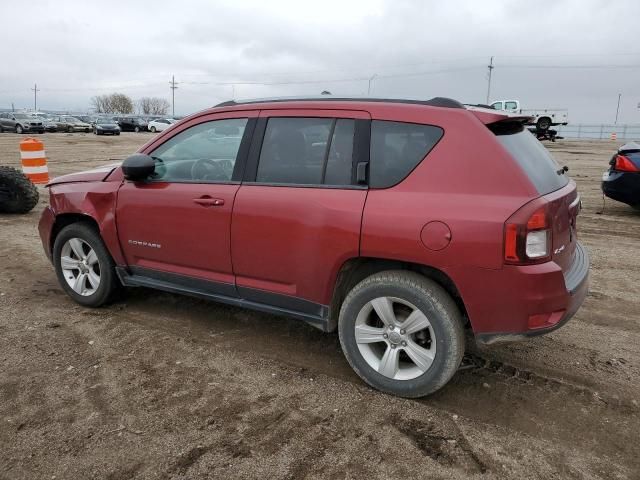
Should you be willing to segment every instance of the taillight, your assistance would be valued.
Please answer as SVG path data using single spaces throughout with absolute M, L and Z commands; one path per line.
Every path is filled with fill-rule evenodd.
M 617 155 L 615 158 L 614 169 L 618 171 L 633 172 L 640 172 L 640 169 L 627 157 L 623 155 Z
M 531 212 L 530 206 L 526 206 L 511 217 L 505 224 L 504 259 L 506 264 L 522 264 L 541 263 L 551 259 L 552 233 L 547 204 L 544 205 Z

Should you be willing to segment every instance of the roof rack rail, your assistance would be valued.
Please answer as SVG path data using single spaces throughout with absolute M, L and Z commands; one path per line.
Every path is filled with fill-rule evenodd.
M 300 101 L 348 101 L 396 103 L 407 104 L 413 104 L 449 108 L 458 108 L 465 109 L 464 105 L 456 100 L 444 97 L 437 97 L 427 100 L 399 99 L 356 97 L 335 97 L 324 95 L 320 97 L 281 97 L 241 100 L 230 100 L 222 102 L 214 106 L 214 108 L 241 105 L 261 103 L 274 103 Z

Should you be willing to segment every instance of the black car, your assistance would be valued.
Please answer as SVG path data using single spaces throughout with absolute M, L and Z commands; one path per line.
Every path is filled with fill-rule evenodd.
M 640 144 L 632 142 L 621 146 L 610 161 L 610 169 L 603 174 L 602 183 L 602 189 L 605 195 L 610 198 L 627 204 L 640 211 Z
M 97 135 L 106 135 L 104 134 L 113 135 L 120 135 L 120 128 L 115 120 L 111 118 L 96 118 L 94 124 L 93 133 Z
M 117 119 L 119 127 L 123 131 L 129 131 L 138 132 L 147 130 L 147 122 L 140 118 L 136 117 L 119 117 Z

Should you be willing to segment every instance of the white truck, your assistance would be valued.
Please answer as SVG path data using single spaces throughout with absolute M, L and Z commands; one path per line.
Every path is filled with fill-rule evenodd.
M 495 109 L 526 115 L 532 117 L 531 125 L 535 125 L 537 130 L 544 131 L 555 125 L 567 125 L 568 121 L 568 109 L 522 109 L 519 100 L 499 100 L 493 102 L 490 106 Z

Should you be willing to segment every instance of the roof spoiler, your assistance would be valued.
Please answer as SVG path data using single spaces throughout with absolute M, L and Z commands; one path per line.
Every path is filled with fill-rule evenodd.
M 533 116 L 507 112 L 491 108 L 487 108 L 484 106 L 466 105 L 467 110 L 471 112 L 483 123 L 487 126 L 498 123 L 507 123 L 523 125 L 533 120 Z

